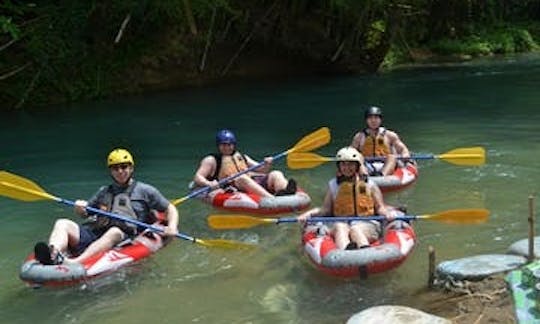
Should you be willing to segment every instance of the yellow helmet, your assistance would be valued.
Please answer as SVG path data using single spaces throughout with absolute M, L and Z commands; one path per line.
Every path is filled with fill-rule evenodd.
M 127 150 L 119 148 L 117 148 L 110 152 L 107 159 L 107 166 L 109 167 L 113 165 L 121 164 L 126 163 L 133 165 L 135 164 L 132 156 Z

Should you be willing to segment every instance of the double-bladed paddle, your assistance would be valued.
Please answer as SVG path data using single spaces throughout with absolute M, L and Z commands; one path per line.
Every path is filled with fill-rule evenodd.
M 323 146 L 329 143 L 331 138 L 330 131 L 328 127 L 323 127 L 305 136 L 291 148 L 283 152 L 273 156 L 273 161 L 295 152 L 305 152 L 313 150 Z M 207 186 L 200 188 L 181 198 L 176 199 L 172 201 L 172 204 L 178 205 L 189 199 L 210 191 L 213 187 Z M 264 161 L 223 179 L 218 182 L 220 186 L 228 183 L 238 177 L 254 170 L 264 165 Z
M 217 214 L 208 216 L 208 223 L 211 228 L 220 230 L 231 229 L 243 229 L 250 228 L 260 225 L 288 223 L 295 223 L 299 221 L 296 217 L 272 218 L 260 218 L 247 215 L 228 214 Z M 397 220 L 430 220 L 453 224 L 475 224 L 485 222 L 488 218 L 489 214 L 489 210 L 485 209 L 453 209 L 432 214 L 414 215 L 405 215 L 396 217 Z M 385 216 L 352 216 L 350 217 L 312 217 L 307 219 L 307 223 L 326 222 L 346 222 L 362 220 L 364 221 L 371 220 L 385 220 Z
M 14 199 L 29 202 L 44 200 L 51 200 L 71 206 L 75 206 L 75 202 L 60 198 L 48 193 L 37 184 L 29 179 L 4 171 L 0 171 L 0 195 Z M 195 238 L 178 232 L 175 237 L 209 247 L 232 248 L 246 249 L 255 247 L 254 245 L 233 241 L 218 239 L 211 240 Z M 107 217 L 136 225 L 150 230 L 154 232 L 162 233 L 164 229 L 113 213 L 90 207 L 86 207 L 86 210 Z
M 418 160 L 439 159 L 455 165 L 472 166 L 483 165 L 485 162 L 485 149 L 482 147 L 470 147 L 466 148 L 458 148 L 439 155 L 427 154 L 414 154 L 410 157 L 406 158 L 398 155 L 398 159 L 411 159 Z M 332 157 L 327 157 L 321 156 L 315 153 L 305 152 L 300 152 L 296 153 L 291 153 L 287 158 L 287 164 L 290 169 L 301 169 L 312 168 L 324 163 L 332 161 L 336 161 L 336 159 Z M 384 161 L 385 157 L 365 157 L 365 161 Z

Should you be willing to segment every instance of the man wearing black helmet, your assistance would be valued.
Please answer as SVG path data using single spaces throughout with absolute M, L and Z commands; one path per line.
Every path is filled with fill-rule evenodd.
M 243 154 L 236 150 L 237 141 L 233 132 L 227 129 L 222 129 L 216 135 L 216 144 L 219 152 L 215 154 L 210 154 L 201 161 L 198 169 L 194 177 L 195 184 L 201 187 L 210 187 L 213 189 L 219 189 L 219 180 L 232 176 L 249 168 L 259 163 L 247 155 Z M 266 157 L 263 165 L 254 172 L 246 173 L 235 178 L 231 182 L 237 189 L 245 192 L 257 194 L 262 197 L 273 197 L 273 193 L 276 195 L 287 195 L 296 193 L 296 183 L 293 179 L 287 180 L 282 172 L 276 170 L 270 171 L 272 161 L 272 157 Z
M 401 156 L 403 161 L 407 163 L 414 163 L 408 160 L 410 153 L 407 147 L 401 140 L 397 133 L 382 127 L 383 115 L 382 110 L 378 107 L 372 106 L 364 111 L 364 116 L 367 127 L 355 134 L 352 141 L 351 146 L 357 149 L 366 157 L 384 157 L 383 161 L 366 162 L 370 176 L 385 176 L 393 173 L 397 164 L 397 155 Z

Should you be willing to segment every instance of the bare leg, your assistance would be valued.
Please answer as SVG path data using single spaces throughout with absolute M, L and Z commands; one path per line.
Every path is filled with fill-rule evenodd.
M 275 171 L 271 171 L 268 175 L 268 187 L 270 191 L 275 192 L 279 192 L 277 191 L 283 190 L 287 187 L 288 181 L 285 177 L 283 173 L 281 171 L 273 170 Z
M 60 252 L 66 252 L 69 246 L 76 246 L 79 242 L 80 233 L 78 224 L 68 219 L 58 219 L 55 224 L 49 238 L 49 245 L 53 245 L 54 249 Z
M 386 161 L 383 168 L 381 172 L 384 176 L 389 175 L 391 175 L 394 171 L 396 167 L 397 159 L 395 155 L 391 154 L 386 157 Z
M 336 222 L 334 226 L 334 239 L 336 243 L 337 248 L 343 250 L 345 249 L 350 242 L 349 235 L 349 225 L 345 223 Z
M 256 182 L 253 179 L 246 175 L 242 175 L 234 181 L 235 186 L 241 190 L 247 192 L 256 194 L 262 197 L 275 197 Z
M 91 256 L 95 254 L 109 249 L 119 242 L 124 239 L 125 235 L 122 230 L 117 227 L 113 227 L 108 230 L 97 240 L 90 244 L 86 250 L 82 254 L 75 258 L 69 260 L 69 262 L 82 262 Z
M 357 226 L 353 225 L 350 230 L 350 237 L 352 241 L 356 243 L 358 247 L 366 246 L 370 243 L 368 238 L 362 230 L 362 229 Z

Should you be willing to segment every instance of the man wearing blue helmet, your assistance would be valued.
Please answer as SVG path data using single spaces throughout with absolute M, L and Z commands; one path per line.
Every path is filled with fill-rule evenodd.
M 383 116 L 382 110 L 378 107 L 372 106 L 364 111 L 364 118 L 367 127 L 355 134 L 352 141 L 351 146 L 355 148 L 367 157 L 384 157 L 385 161 L 366 162 L 369 171 L 369 175 L 374 176 L 385 176 L 393 173 L 397 165 L 397 160 L 396 155 L 406 158 L 410 158 L 410 153 L 407 147 L 401 140 L 397 133 L 387 129 L 382 126 Z M 403 160 L 409 163 L 415 163 L 409 160 Z
M 208 186 L 216 190 L 219 186 L 219 180 L 226 178 L 243 171 L 253 166 L 258 164 L 258 162 L 236 150 L 237 141 L 233 132 L 227 129 L 222 129 L 216 135 L 216 144 L 219 152 L 215 154 L 210 154 L 201 161 L 198 169 L 194 177 L 195 184 L 202 187 Z M 237 177 L 230 183 L 239 190 L 250 193 L 256 194 L 262 197 L 272 197 L 275 195 L 287 195 L 296 193 L 296 184 L 294 179 L 287 180 L 282 172 L 276 170 L 270 171 L 272 161 L 272 157 L 266 157 L 263 165 L 254 172 L 247 173 Z

